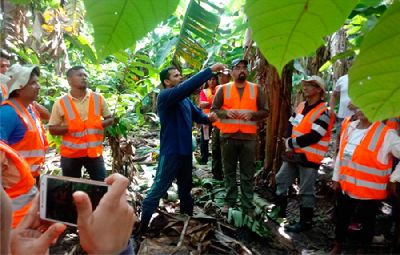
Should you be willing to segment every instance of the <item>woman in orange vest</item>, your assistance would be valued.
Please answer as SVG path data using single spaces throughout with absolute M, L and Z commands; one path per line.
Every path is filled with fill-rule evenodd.
M 209 114 L 213 99 L 215 95 L 217 88 L 218 83 L 217 76 L 213 73 L 213 77 L 206 82 L 205 88 L 201 90 L 200 95 L 200 99 L 199 106 L 205 114 Z M 210 137 L 212 130 L 212 124 L 201 124 L 200 150 L 201 154 L 200 163 L 202 165 L 206 165 L 208 161 L 209 153 L 208 145 Z
M 44 129 L 40 119 L 40 115 L 33 104 L 39 94 L 40 86 L 38 82 L 40 72 L 38 66 L 21 66 L 16 64 L 12 66 L 7 74 L 11 78 L 8 82 L 9 92 L 8 100 L 4 101 L 0 109 L 0 138 L 17 151 L 19 155 L 25 159 L 29 165 L 33 177 L 39 177 L 40 171 L 44 165 L 45 155 L 47 147 L 47 141 Z
M 394 193 L 395 182 L 400 180 L 400 167 L 398 164 L 395 171 L 391 174 L 393 156 L 400 157 L 400 138 L 395 131 L 381 122 L 377 122 L 371 123 L 362 112 L 357 110 L 355 114 L 356 121 L 343 122 L 339 151 L 335 164 L 333 178 L 334 184 L 334 188 L 340 192 L 337 198 L 336 215 L 337 219 L 336 226 L 336 243 L 330 254 L 341 254 L 347 233 L 347 230 L 356 207 L 360 207 L 358 215 L 362 225 L 362 245 L 369 244 L 372 240 L 374 232 L 375 218 L 381 201 L 387 197 L 389 193 Z
M 31 205 L 33 199 L 38 191 L 35 185 L 35 180 L 30 173 L 30 169 L 26 161 L 18 155 L 18 153 L 6 144 L 0 141 L 0 159 L 1 179 L 2 185 L 7 194 L 11 199 L 13 214 L 12 227 L 15 228 L 16 226 L 27 213 Z

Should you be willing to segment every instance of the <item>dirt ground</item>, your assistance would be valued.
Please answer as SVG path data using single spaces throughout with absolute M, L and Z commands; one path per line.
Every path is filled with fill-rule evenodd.
M 328 171 L 321 172 L 318 186 L 317 201 L 314 219 L 314 226 L 311 230 L 298 234 L 285 233 L 282 222 L 270 219 L 265 223 L 269 228 L 273 230 L 268 238 L 262 238 L 244 227 L 237 229 L 231 226 L 226 238 L 233 238 L 233 243 L 239 247 L 235 252 L 225 252 L 228 254 L 325 254 L 332 248 L 334 241 L 334 195 L 327 185 L 331 169 L 328 166 Z M 391 246 L 390 242 L 393 235 L 393 231 L 392 220 L 390 214 L 391 209 L 389 205 L 385 205 L 377 217 L 376 232 L 376 242 L 362 254 L 396 254 L 391 252 Z M 144 150 L 143 155 L 137 155 L 134 157 L 151 160 L 139 165 L 135 165 L 139 172 L 137 174 L 142 176 L 146 176 L 147 180 L 140 180 L 145 183 L 135 183 L 135 186 L 142 186 L 133 193 L 142 193 L 147 188 L 151 186 L 151 176 L 154 174 L 156 166 L 156 160 L 154 156 L 154 151 L 150 148 L 155 148 L 156 144 L 154 141 L 146 144 L 154 144 L 145 150 L 144 142 L 137 146 L 138 150 Z M 79 245 L 79 238 L 75 228 L 68 228 L 66 232 L 50 250 L 50 254 L 67 254 L 72 255 L 85 253 Z M 299 210 L 299 205 L 295 186 L 289 200 L 287 222 L 292 222 L 298 218 Z M 346 245 L 344 254 L 355 254 L 357 251 L 357 243 L 358 231 L 349 231 L 350 237 Z M 59 174 L 59 157 L 54 153 L 50 153 L 49 156 L 47 169 L 48 173 Z M 272 204 L 274 200 L 273 191 L 266 188 L 257 188 L 257 194 Z M 223 225 L 229 226 L 226 217 L 216 216 L 216 219 L 210 219 L 211 224 L 207 233 L 213 233 L 214 228 L 220 225 L 214 223 L 219 222 Z M 107 169 L 111 169 L 110 154 L 109 148 L 106 148 L 105 155 Z M 164 206 L 167 211 L 171 211 L 179 212 L 174 208 L 179 206 L 177 206 L 174 201 L 171 206 Z M 214 250 L 197 253 L 192 251 L 192 254 L 223 254 Z M 202 172 L 210 172 L 209 166 L 203 166 Z M 199 208 L 203 208 L 205 204 L 198 204 Z M 183 223 L 177 229 L 182 231 Z M 188 254 L 187 252 L 179 253 L 175 252 L 174 254 Z M 167 198 L 171 199 L 170 193 Z M 242 244 L 244 249 L 239 248 Z M 194 189 L 194 193 L 199 191 Z M 172 196 L 172 200 L 177 199 Z M 213 209 L 218 210 L 218 206 Z

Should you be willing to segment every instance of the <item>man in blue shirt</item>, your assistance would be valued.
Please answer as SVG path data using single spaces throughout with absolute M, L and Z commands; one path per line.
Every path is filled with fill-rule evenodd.
M 216 114 L 206 115 L 186 97 L 189 96 L 205 82 L 212 77 L 212 72 L 222 71 L 225 65 L 219 64 L 214 64 L 211 68 L 207 68 L 182 83 L 182 76 L 176 67 L 170 67 L 165 69 L 160 72 L 160 78 L 164 89 L 159 93 L 157 104 L 157 109 L 160 119 L 161 126 L 160 137 L 160 156 L 158 168 L 153 184 L 142 204 L 142 208 L 141 223 L 136 236 L 139 237 L 147 232 L 147 228 L 151 218 L 159 203 L 160 198 L 165 194 L 175 178 L 177 179 L 178 193 L 180 200 L 180 213 L 185 214 L 192 215 L 193 211 L 193 199 L 190 194 L 192 186 L 192 122 L 206 124 L 216 120 Z

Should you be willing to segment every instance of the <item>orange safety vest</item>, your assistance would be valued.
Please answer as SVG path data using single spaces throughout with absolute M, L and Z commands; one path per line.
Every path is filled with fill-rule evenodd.
M 64 133 L 60 149 L 61 156 L 69 158 L 88 157 L 94 158 L 99 157 L 102 155 L 103 148 L 104 130 L 101 124 L 101 117 L 102 101 L 100 95 L 93 92 L 89 92 L 89 103 L 88 118 L 86 121 L 82 121 L 74 103 L 70 95 L 66 95 L 59 99 L 68 127 L 74 127 L 75 129 L 80 131 Z
M 35 180 L 30 173 L 30 169 L 27 162 L 14 150 L 11 147 L 0 141 L 0 149 L 6 153 L 6 157 L 12 161 L 16 167 L 19 173 L 20 179 L 17 183 L 10 187 L 4 189 L 12 201 L 13 219 L 12 226 L 14 229 L 17 225 L 27 213 L 32 203 L 33 198 L 34 198 L 38 191 L 35 185 Z
M 212 94 L 212 90 L 210 88 L 204 89 L 203 90 L 203 91 L 206 96 L 207 100 L 211 106 L 215 95 L 220 86 L 216 86 L 215 89 L 215 94 Z M 212 123 L 213 126 L 218 127 L 219 122 L 219 118 L 218 120 Z M 206 109 L 202 109 L 205 114 L 211 113 L 210 112 L 210 108 Z
M 258 90 L 257 85 L 246 81 L 244 88 L 243 94 L 241 98 L 234 83 L 228 83 L 220 86 L 223 90 L 224 100 L 221 110 L 236 110 L 242 113 L 249 112 L 257 112 L 257 100 Z M 226 118 L 220 120 L 219 127 L 222 134 L 241 132 L 241 133 L 256 134 L 257 128 L 257 122 L 252 120 L 248 121 L 241 119 L 230 119 Z
M 28 112 L 27 108 L 23 105 L 17 100 L 12 98 L 5 101 L 3 104 L 7 104 L 13 107 L 21 120 L 25 124 L 26 130 L 24 137 L 18 142 L 10 146 L 19 153 L 18 154 L 26 160 L 30 167 L 32 175 L 35 177 L 40 175 L 40 169 L 44 166 L 46 150 L 48 145 L 46 135 L 38 113 L 36 111 L 32 105 L 27 107 L 30 107 L 35 118 Z
M 342 190 L 353 197 L 359 199 L 367 200 L 374 199 L 383 199 L 387 197 L 386 187 L 389 180 L 392 169 L 392 156 L 390 155 L 387 163 L 382 163 L 378 161 L 378 153 L 383 143 L 386 134 L 390 128 L 385 125 L 381 122 L 375 122 L 356 148 L 350 160 L 344 156 L 344 150 L 348 141 L 348 135 L 346 131 L 342 133 L 341 141 L 339 151 L 340 162 L 339 163 L 339 180 Z M 349 123 L 342 127 L 347 131 L 348 125 Z
M 334 123 L 334 118 L 330 115 L 329 122 L 327 131 L 323 137 L 316 143 L 303 148 L 295 148 L 293 152 L 300 153 L 304 153 L 308 161 L 313 163 L 320 164 L 328 150 L 329 143 L 331 135 L 331 131 Z M 291 138 L 295 138 L 306 134 L 311 132 L 312 126 L 317 119 L 327 110 L 327 106 L 323 101 L 321 103 L 308 112 L 297 126 L 293 126 Z M 299 104 L 296 109 L 296 115 L 301 114 L 305 106 L 305 101 Z
M 207 101 L 210 105 L 210 107 L 212 103 L 215 95 L 215 93 L 213 94 L 211 89 L 209 88 L 205 88 L 207 89 L 203 89 L 203 93 L 204 93 L 207 99 Z M 211 106 L 210 108 L 206 109 L 202 109 L 205 114 L 208 114 L 210 111 Z M 217 91 L 219 86 L 216 86 L 215 91 L 215 92 Z

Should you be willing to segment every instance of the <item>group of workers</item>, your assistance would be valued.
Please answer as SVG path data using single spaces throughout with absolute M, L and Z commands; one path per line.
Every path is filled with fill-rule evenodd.
M 152 217 L 161 199 L 176 178 L 180 203 L 180 213 L 192 215 L 194 204 L 191 194 L 192 184 L 192 122 L 201 124 L 201 163 L 205 164 L 208 159 L 208 140 L 212 139 L 212 172 L 215 179 L 223 180 L 226 190 L 225 202 L 222 212 L 227 213 L 229 208 L 239 206 L 248 216 L 255 216 L 253 181 L 254 176 L 257 134 L 257 122 L 269 116 L 263 88 L 248 81 L 248 62 L 243 59 L 235 59 L 228 70 L 224 64 L 215 64 L 184 81 L 179 69 L 172 66 L 161 71 L 160 78 L 163 87 L 157 99 L 157 109 L 161 124 L 160 137 L 160 158 L 154 182 L 142 204 L 140 224 L 135 234 L 138 238 L 145 236 Z M 2 53 L 0 60 L 1 74 L 0 141 L 1 184 L 11 201 L 13 212 L 12 226 L 17 229 L 26 226 L 28 210 L 37 210 L 34 200 L 38 190 L 35 184 L 45 164 L 47 146 L 46 133 L 41 121 L 49 119 L 48 127 L 50 134 L 62 136 L 60 151 L 63 176 L 81 177 L 81 167 L 85 167 L 91 179 L 104 181 L 106 174 L 102 152 L 105 127 L 112 125 L 113 119 L 103 96 L 88 89 L 88 77 L 84 68 L 80 66 L 70 68 L 66 74 L 70 89 L 69 93 L 57 99 L 50 114 L 45 108 L 36 102 L 40 87 L 39 83 L 40 69 L 36 66 L 10 65 L 9 57 Z M 362 207 L 361 218 L 364 244 L 372 241 L 375 219 L 380 202 L 395 191 L 395 182 L 400 181 L 399 166 L 393 171 L 393 157 L 400 157 L 400 140 L 397 130 L 383 122 L 370 122 L 360 110 L 353 106 L 354 116 L 339 119 L 340 137 L 334 171 L 334 188 L 338 191 L 336 220 L 336 242 L 331 254 L 340 254 L 352 216 L 356 208 Z M 315 187 L 321 162 L 328 150 L 335 121 L 334 109 L 329 109 L 325 101 L 326 87 L 325 82 L 320 76 L 312 76 L 300 82 L 305 100 L 298 105 L 290 118 L 282 165 L 276 177 L 277 204 L 280 208 L 279 217 L 286 217 L 287 193 L 295 178 L 299 178 L 300 220 L 294 224 L 285 226 L 287 231 L 300 232 L 311 228 L 315 204 Z M 199 108 L 190 101 L 189 96 L 204 84 L 209 85 L 201 90 Z M 127 211 L 126 201 L 118 206 L 123 207 L 132 232 L 132 225 L 135 220 L 133 211 Z M 82 209 L 81 213 L 88 217 L 92 214 L 109 215 L 97 209 L 93 214 L 84 197 L 87 209 Z M 81 239 L 85 232 L 82 224 L 91 224 L 78 219 Z M 237 168 L 240 174 L 240 197 L 238 191 Z M 121 185 L 117 188 L 121 197 L 126 185 Z M 97 246 L 89 239 L 87 247 Z M 75 201 L 79 210 L 79 193 Z
M 333 176 L 333 188 L 337 192 L 335 228 L 335 245 L 329 254 L 341 254 L 343 250 L 343 244 L 348 234 L 348 230 L 356 210 L 359 223 L 361 223 L 361 245 L 358 252 L 364 253 L 373 238 L 377 213 L 382 201 L 390 195 L 396 195 L 396 182 L 400 181 L 400 166 L 393 165 L 394 157 L 400 158 L 400 138 L 398 134 L 398 124 L 397 120 L 371 122 L 360 109 L 351 104 L 347 93 L 348 85 L 348 76 L 346 75 L 338 80 L 338 85 L 330 102 L 331 108 L 330 110 L 324 100 L 326 91 L 324 80 L 317 76 L 313 76 L 301 82 L 303 93 L 306 100 L 298 105 L 289 120 L 288 134 L 285 140 L 286 151 L 283 157 L 283 163 L 276 177 L 276 186 L 277 204 L 280 208 L 279 217 L 286 217 L 286 213 L 288 189 L 296 177 L 299 179 L 300 211 L 300 220 L 284 227 L 288 232 L 299 232 L 311 229 L 315 203 L 315 186 L 321 162 L 328 150 L 335 118 L 335 101 L 339 96 L 346 102 L 341 104 L 336 126 L 339 140 L 335 161 Z M 349 109 L 342 109 L 344 106 Z
M 129 183 L 128 179 L 116 174 L 107 178 L 102 154 L 103 146 L 103 130 L 113 122 L 105 100 L 102 96 L 88 89 L 87 75 L 83 67 L 77 66 L 67 70 L 67 79 L 71 88 L 69 93 L 57 99 L 50 114 L 48 110 L 36 102 L 40 88 L 39 80 L 40 74 L 39 67 L 34 65 L 10 65 L 10 56 L 1 52 L 0 59 L 0 77 L 1 89 L 0 124 L 1 236 L 1 254 L 46 254 L 50 246 L 65 229 L 65 225 L 59 223 L 51 225 L 39 220 L 38 180 L 45 165 L 45 156 L 48 145 L 42 121 L 49 121 L 48 127 L 51 134 L 63 136 L 60 148 L 62 172 L 64 176 L 81 177 L 81 167 L 86 167 L 91 179 L 103 181 L 112 185 L 94 212 L 89 197 L 83 192 L 74 192 L 74 200 L 78 214 L 78 224 L 81 246 L 89 253 L 97 254 L 125 252 L 133 251 L 128 243 L 136 217 L 132 207 L 128 204 L 125 198 L 126 189 Z

